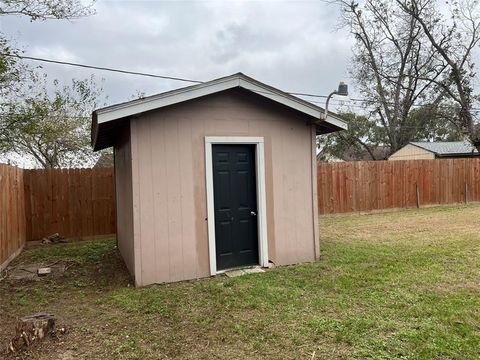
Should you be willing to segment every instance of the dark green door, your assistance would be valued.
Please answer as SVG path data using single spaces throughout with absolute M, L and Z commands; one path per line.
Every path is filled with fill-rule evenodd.
M 241 266 L 258 264 L 257 204 L 256 195 L 255 150 L 254 145 L 212 145 L 215 222 L 216 258 L 218 270 Z

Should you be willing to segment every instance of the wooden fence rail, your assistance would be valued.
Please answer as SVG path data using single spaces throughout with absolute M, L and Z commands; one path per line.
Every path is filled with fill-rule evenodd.
M 371 161 L 363 162 L 318 163 L 318 201 L 320 214 L 327 214 L 357 212 L 366 212 L 376 210 L 413 207 L 425 205 L 458 203 L 469 201 L 480 201 L 480 159 L 444 159 L 440 160 Z
M 0 271 L 21 251 L 24 246 L 26 241 L 25 220 L 24 197 L 24 192 L 23 173 L 22 169 L 0 164 Z

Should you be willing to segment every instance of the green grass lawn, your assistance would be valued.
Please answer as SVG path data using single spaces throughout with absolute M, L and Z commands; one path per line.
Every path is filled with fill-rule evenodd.
M 39 247 L 26 250 L 13 264 L 60 260 L 76 260 L 74 264 L 62 277 L 38 282 L 15 282 L 4 280 L 0 282 L 0 345 L 6 344 L 14 332 L 15 318 L 39 311 L 47 311 L 56 315 L 60 324 L 66 325 L 69 331 L 58 340 L 50 340 L 29 351 L 24 357 L 43 359 L 161 359 L 165 358 L 208 359 L 224 358 L 311 359 L 480 359 L 480 205 L 444 207 L 369 215 L 357 215 L 321 218 L 321 260 L 314 263 L 277 268 L 262 274 L 254 274 L 236 278 L 217 277 L 193 281 L 134 289 L 114 247 L 114 239 L 101 241 Z

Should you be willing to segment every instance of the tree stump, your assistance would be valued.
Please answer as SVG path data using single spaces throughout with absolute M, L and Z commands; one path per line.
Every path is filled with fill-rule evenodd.
M 45 313 L 39 313 L 21 318 L 16 327 L 16 334 L 9 344 L 9 351 L 16 352 L 29 347 L 34 343 L 40 341 L 46 337 L 51 335 L 55 330 L 55 319 L 53 315 Z

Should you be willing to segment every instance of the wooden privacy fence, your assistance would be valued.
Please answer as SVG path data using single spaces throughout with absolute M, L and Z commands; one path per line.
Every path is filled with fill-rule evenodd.
M 24 192 L 23 173 L 22 169 L 0 164 L 0 271 L 20 252 L 25 244 L 26 238 L 24 208 Z
M 64 237 L 85 237 L 115 233 L 115 202 L 113 168 L 96 168 L 94 169 L 46 169 L 24 170 L 26 231 L 27 240 L 36 240 L 52 234 L 58 233 Z
M 74 169 L 24 170 L 0 164 L 0 269 L 23 248 L 26 241 L 39 239 L 57 232 L 65 237 L 86 237 L 116 233 L 115 208 L 114 177 L 112 168 Z M 320 214 L 345 213 L 420 206 L 425 205 L 480 201 L 480 159 L 450 159 L 442 160 L 371 161 L 367 162 L 323 163 L 318 164 L 318 202 Z
M 456 203 L 472 201 L 480 201 L 480 159 L 462 159 L 383 161 L 350 162 L 336 163 L 319 163 L 317 169 L 319 214 L 325 214 L 359 212 L 365 212 L 376 210 L 413 207 L 427 205 Z
M 76 237 L 81 238 L 115 233 L 115 202 L 113 168 L 85 169 L 50 169 L 26 170 L 0 164 L 0 268 L 5 265 L 21 251 L 26 241 L 39 239 L 57 233 L 68 238 Z

